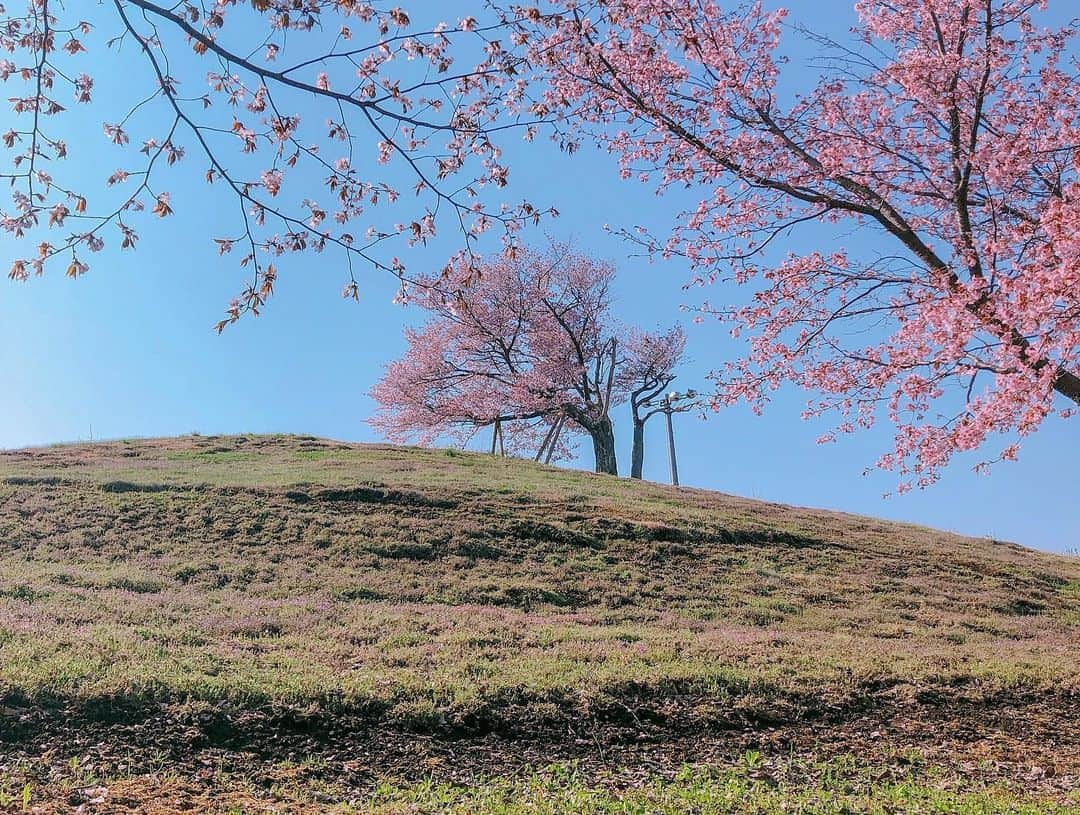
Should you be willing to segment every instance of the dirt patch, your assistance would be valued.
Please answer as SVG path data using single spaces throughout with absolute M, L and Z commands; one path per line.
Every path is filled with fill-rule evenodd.
M 572 761 L 585 778 L 611 785 L 632 784 L 644 773 L 671 777 L 687 764 L 730 765 L 751 749 L 768 758 L 800 756 L 819 761 L 854 753 L 867 765 L 893 766 L 917 760 L 930 762 L 948 778 L 978 785 L 1022 780 L 1030 793 L 1058 797 L 1075 788 L 1080 770 L 1080 746 L 1072 723 L 1080 719 L 1080 698 L 1070 694 L 1004 692 L 981 698 L 953 688 L 927 695 L 910 686 L 894 686 L 865 696 L 859 704 L 830 707 L 767 723 L 732 706 L 725 716 L 699 714 L 708 699 L 672 697 L 665 712 L 652 703 L 656 690 L 626 688 L 624 696 L 571 717 L 504 700 L 501 717 L 467 717 L 457 722 L 387 722 L 378 708 L 339 711 L 128 699 L 56 700 L 44 705 L 10 694 L 0 706 L 0 768 L 32 768 L 32 781 L 39 785 L 77 765 L 92 765 L 98 774 L 130 779 L 109 789 L 109 805 L 94 812 L 126 812 L 125 794 L 139 787 L 130 777 L 132 768 L 165 763 L 179 798 L 160 786 L 152 795 L 160 812 L 183 811 L 181 804 L 211 793 L 215 775 L 240 776 L 264 790 L 280 775 L 283 762 L 304 762 L 303 778 L 330 787 L 340 796 L 363 796 L 382 778 L 416 781 L 429 778 L 467 784 L 539 770 L 555 762 Z M 131 799 L 145 801 L 145 789 Z

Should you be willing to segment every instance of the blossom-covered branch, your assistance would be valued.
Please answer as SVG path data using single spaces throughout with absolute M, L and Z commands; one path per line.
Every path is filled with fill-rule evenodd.
M 731 323 L 733 335 L 749 338 L 745 357 L 717 371 L 714 407 L 746 399 L 759 410 L 784 381 L 824 395 L 808 403 L 807 416 L 839 411 L 838 432 L 851 432 L 886 416 L 896 424 L 895 449 L 877 463 L 902 474 L 905 486 L 930 484 L 955 453 L 981 448 L 992 433 L 1029 434 L 1056 409 L 1069 416 L 1080 401 L 1080 188 L 1080 87 L 1074 55 L 1076 25 L 1047 28 L 1037 22 L 1040 3 L 1022 0 L 858 0 L 860 47 L 848 48 L 815 37 L 831 59 L 817 86 L 800 97 L 779 89 L 787 64 L 780 51 L 785 11 L 691 0 L 569 0 L 548 4 L 541 16 L 522 14 L 535 62 L 546 67 L 547 101 L 619 157 L 623 176 L 653 183 L 661 190 L 700 189 L 700 203 L 663 236 L 636 229 L 626 233 L 656 256 L 685 258 L 701 286 L 722 279 L 754 287 L 748 302 L 725 308 L 704 304 L 701 311 Z M 852 224 L 877 242 L 867 258 L 847 249 L 803 253 L 770 262 L 778 238 L 808 224 Z M 1009 442 L 998 456 L 1014 458 L 1017 445 Z M 1055 408 L 1055 393 L 1069 402 Z
M 95 10 L 53 0 L 22 0 L 26 11 L 0 10 L 0 79 L 18 89 L 11 102 L 21 124 L 2 135 L 11 159 L 11 204 L 0 210 L 0 229 L 34 246 L 33 253 L 16 259 L 8 273 L 21 281 L 63 258 L 72 277 L 87 272 L 90 257 L 112 243 L 122 250 L 137 247 L 143 212 L 167 219 L 178 205 L 161 168 L 183 161 L 201 164 L 208 184 L 237 203 L 235 227 L 213 237 L 221 254 L 237 253 L 240 265 L 254 270 L 252 280 L 218 327 L 261 308 L 275 285 L 275 257 L 302 252 L 338 249 L 349 271 L 344 294 L 359 297 L 356 266 L 383 270 L 406 280 L 406 263 L 380 245 L 396 238 L 409 245 L 430 241 L 444 221 L 464 237 L 447 267 L 472 258 L 479 237 L 498 226 L 505 244 L 512 247 L 522 226 L 545 214 L 525 200 L 512 203 L 491 198 L 488 191 L 505 189 L 510 175 L 495 137 L 508 130 L 531 139 L 539 120 L 527 102 L 510 19 L 493 12 L 485 23 L 469 15 L 451 24 L 414 25 L 406 11 L 347 0 L 207 0 L 164 4 L 147 0 L 113 0 Z M 149 88 L 131 100 L 125 113 L 103 123 L 104 136 L 117 146 L 143 153 L 89 183 L 72 145 L 50 133 L 50 122 L 68 113 L 66 97 L 97 109 L 92 57 L 104 46 L 120 48 L 132 70 L 126 88 Z

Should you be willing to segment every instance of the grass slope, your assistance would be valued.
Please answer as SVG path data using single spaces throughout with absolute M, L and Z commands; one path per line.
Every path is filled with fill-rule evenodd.
M 1079 811 L 1080 561 L 906 525 L 628 481 L 471 454 L 345 444 L 306 437 L 246 437 L 145 440 L 0 452 L 0 811 L 291 812 L 1024 812 Z

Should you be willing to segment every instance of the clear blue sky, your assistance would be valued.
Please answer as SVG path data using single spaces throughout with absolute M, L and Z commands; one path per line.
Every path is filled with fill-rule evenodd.
M 0 281 L 0 366 L 6 384 L 0 406 L 0 448 L 80 439 L 202 433 L 299 432 L 359 441 L 378 440 L 364 421 L 374 408 L 367 393 L 386 363 L 403 350 L 402 325 L 420 316 L 392 304 L 393 282 L 373 274 L 366 277 L 361 305 L 341 300 L 342 260 L 334 254 L 300 256 L 282 263 L 277 293 L 263 317 L 245 320 L 218 336 L 210 329 L 243 281 L 235 262 L 219 259 L 208 236 L 221 234 L 236 205 L 199 181 L 205 162 L 195 159 L 169 178 L 177 215 L 168 222 L 146 226 L 137 253 L 110 252 L 97 258 L 93 272 L 78 281 L 65 280 L 60 269 L 24 284 Z M 813 442 L 821 428 L 800 421 L 803 394 L 783 391 L 762 418 L 738 407 L 701 419 L 677 416 L 682 483 L 763 499 L 888 517 L 1060 551 L 1080 546 L 1074 455 L 1080 424 L 1053 419 L 1022 448 L 1020 462 L 997 466 L 989 477 L 972 474 L 967 461 L 958 464 L 932 489 L 883 500 L 895 485 L 894 475 L 861 473 L 891 442 L 887 426 L 822 447 Z M 512 151 L 514 193 L 558 206 L 563 216 L 547 226 L 554 238 L 573 238 L 581 249 L 615 260 L 620 268 L 618 312 L 625 321 L 654 327 L 682 319 L 678 307 L 700 296 L 680 289 L 687 275 L 679 263 L 653 264 L 629 257 L 630 249 L 602 226 L 667 225 L 678 206 L 674 200 L 656 199 L 647 188 L 618 180 L 608 157 L 585 153 L 570 159 L 546 144 Z M 718 326 L 686 322 L 691 357 L 678 386 L 703 388 L 705 372 L 740 350 Z M 89 119 L 70 124 L 68 137 L 79 149 L 75 171 L 95 180 L 124 162 L 101 135 L 100 123 L 110 117 L 98 108 Z M 106 101 L 128 81 L 138 56 L 131 50 L 118 55 L 98 57 L 98 97 Z M 656 481 L 668 478 L 663 424 L 649 426 L 645 474 Z M 813 3 L 834 13 L 805 21 L 840 36 L 851 22 L 850 2 Z M 830 239 L 864 247 L 877 236 L 799 233 L 783 248 L 797 251 Z M 447 243 L 407 253 L 410 265 L 442 265 Z M 625 409 L 616 413 L 621 468 L 629 464 L 629 421 Z M 0 252 L 0 269 L 19 253 L 6 236 Z M 799 71 L 813 54 L 789 50 Z M 7 130 L 12 114 L 0 111 L 0 130 Z M 708 291 L 709 299 L 722 302 L 728 292 Z

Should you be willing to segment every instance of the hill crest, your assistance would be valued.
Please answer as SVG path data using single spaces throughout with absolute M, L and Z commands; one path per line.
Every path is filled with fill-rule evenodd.
M 167 753 L 177 777 L 200 778 L 208 756 L 267 784 L 282 784 L 281 756 L 311 756 L 310 775 L 348 755 L 378 756 L 378 769 L 410 779 L 419 771 L 466 782 L 563 759 L 600 779 L 612 767 L 649 767 L 672 778 L 684 761 L 729 764 L 746 749 L 768 752 L 789 773 L 796 753 L 830 763 L 851 752 L 894 773 L 897 757 L 915 751 L 947 778 L 1011 779 L 1024 761 L 1080 769 L 1072 722 L 1080 715 L 1080 561 L 907 525 L 456 452 L 349 444 L 307 437 L 246 436 L 135 440 L 0 452 L 0 708 L 0 801 L 4 793 L 3 768 L 45 766 L 35 777 L 66 778 L 92 748 L 95 765 L 126 773 Z M 326 769 L 324 778 L 345 801 L 370 788 L 370 779 Z M 1055 796 L 1056 776 L 1029 783 Z M 993 736 L 973 742 L 971 734 L 991 726 Z M 309 774 L 287 781 L 309 791 Z
M 88 478 L 99 481 L 131 477 L 134 485 L 160 483 L 171 486 L 283 487 L 311 483 L 330 487 L 361 483 L 439 491 L 482 488 L 481 478 L 491 480 L 493 489 L 502 489 L 504 480 L 520 487 L 565 493 L 593 488 L 599 497 L 634 496 L 650 501 L 684 506 L 689 510 L 744 511 L 758 509 L 766 520 L 781 514 L 849 520 L 856 528 L 867 524 L 904 530 L 928 532 L 941 537 L 1025 549 L 1020 543 L 935 529 L 924 525 L 823 508 L 798 506 L 738 496 L 709 489 L 616 478 L 586 471 L 541 465 L 531 461 L 452 449 L 419 448 L 389 444 L 348 442 L 308 435 L 276 434 L 192 435 L 175 437 L 147 437 L 45 445 L 0 451 L 0 478 L 41 477 Z M 252 469 L 242 465 L 254 462 L 260 465 Z

